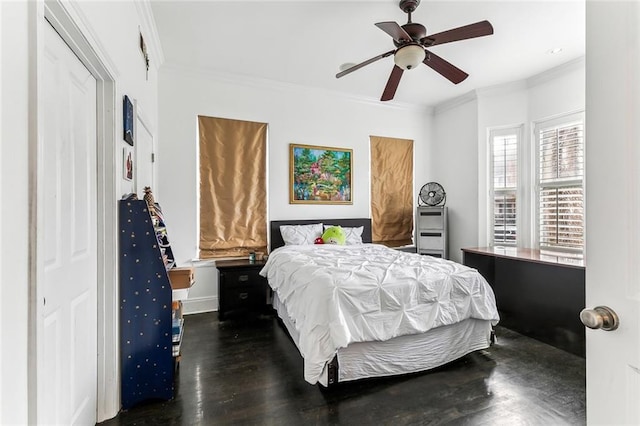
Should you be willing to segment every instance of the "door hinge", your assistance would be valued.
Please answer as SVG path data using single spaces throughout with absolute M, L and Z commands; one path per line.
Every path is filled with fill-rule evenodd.
M 155 161 L 155 153 L 151 153 L 151 162 L 154 163 Z

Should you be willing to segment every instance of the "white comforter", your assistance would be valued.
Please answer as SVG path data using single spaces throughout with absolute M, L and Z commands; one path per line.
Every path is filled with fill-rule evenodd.
M 339 349 L 353 342 L 366 341 L 384 341 L 401 335 L 421 333 L 433 328 L 456 323 L 468 318 L 491 320 L 495 325 L 499 318 L 492 289 L 476 270 L 451 261 L 397 251 L 380 245 L 365 244 L 352 246 L 316 245 L 284 246 L 273 251 L 261 272 L 285 306 L 300 335 L 299 348 L 304 358 L 305 380 L 313 384 L 317 382 L 326 362 L 330 361 Z

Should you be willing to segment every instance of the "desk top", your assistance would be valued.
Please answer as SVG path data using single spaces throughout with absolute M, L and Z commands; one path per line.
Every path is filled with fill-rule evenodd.
M 472 253 L 496 257 L 517 259 L 525 261 L 571 267 L 584 269 L 584 259 L 580 258 L 574 258 L 567 255 L 555 254 L 547 252 L 542 252 L 537 249 L 510 247 L 483 247 L 479 248 L 461 248 L 464 253 Z

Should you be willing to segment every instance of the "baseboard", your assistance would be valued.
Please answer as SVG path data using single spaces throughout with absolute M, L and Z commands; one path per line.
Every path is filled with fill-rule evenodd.
M 207 297 L 190 298 L 183 301 L 183 315 L 195 314 L 200 313 L 218 311 L 218 296 L 209 296 Z

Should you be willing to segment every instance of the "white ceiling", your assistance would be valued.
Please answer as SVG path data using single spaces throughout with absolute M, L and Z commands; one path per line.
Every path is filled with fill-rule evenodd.
M 342 63 L 358 63 L 394 48 L 391 37 L 373 25 L 377 22 L 396 21 L 401 25 L 406 23 L 406 14 L 399 9 L 397 0 L 362 0 L 216 1 L 152 0 L 151 4 L 161 42 L 166 64 L 188 67 L 208 72 L 236 75 L 241 78 L 254 78 L 324 89 L 364 98 L 379 99 L 393 66 L 393 57 L 385 58 L 339 79 L 334 77 Z M 405 72 L 393 102 L 432 106 L 476 89 L 527 78 L 585 55 L 585 1 L 485 1 L 423 0 L 412 16 L 412 21 L 422 23 L 430 34 L 488 19 L 494 27 L 494 35 L 432 47 L 432 51 L 468 73 L 469 77 L 457 86 L 425 66 Z M 558 54 L 548 54 L 556 46 L 564 49 Z

